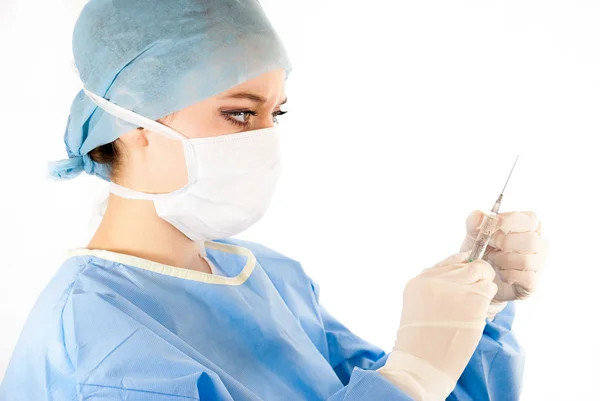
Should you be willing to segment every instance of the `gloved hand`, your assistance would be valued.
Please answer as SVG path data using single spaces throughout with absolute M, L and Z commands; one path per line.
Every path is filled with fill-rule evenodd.
M 547 252 L 547 239 L 542 235 L 541 224 L 534 212 L 509 212 L 498 214 L 495 232 L 491 239 L 483 258 L 493 266 L 496 272 L 495 282 L 498 286 L 498 291 L 491 304 L 488 313 L 488 318 L 493 319 L 496 313 L 502 310 L 508 301 L 525 299 L 533 293 L 539 284 L 540 273 L 545 263 Z M 474 211 L 468 217 L 466 223 L 467 233 L 460 250 L 461 252 L 468 251 L 472 248 L 484 218 L 484 211 Z
M 377 371 L 416 400 L 421 401 L 437 401 L 446 399 L 453 389 L 480 341 L 485 324 L 486 312 L 498 288 L 493 281 L 495 274 L 493 269 L 487 262 L 480 260 L 467 263 L 468 252 L 464 252 L 450 257 L 431 268 L 425 270 L 407 283 L 404 292 L 404 302 L 401 321 L 395 345 L 384 366 Z

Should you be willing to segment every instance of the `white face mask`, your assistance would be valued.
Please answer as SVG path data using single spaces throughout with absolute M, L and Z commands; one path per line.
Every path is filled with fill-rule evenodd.
M 188 139 L 173 129 L 111 103 L 95 94 L 85 91 L 88 96 L 101 108 L 113 115 L 157 133 L 182 142 L 188 174 L 188 184 L 179 190 L 168 194 L 150 194 L 139 192 L 111 183 L 110 191 L 118 196 L 130 199 L 153 200 L 158 216 L 170 223 L 192 240 L 201 241 L 230 237 L 244 231 L 260 219 L 267 210 L 281 172 L 281 161 L 278 136 L 276 127 L 213 137 Z

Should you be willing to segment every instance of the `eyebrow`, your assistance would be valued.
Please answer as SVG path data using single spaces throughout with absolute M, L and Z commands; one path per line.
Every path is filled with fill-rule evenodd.
M 266 103 L 267 99 L 259 95 L 247 92 L 239 92 L 241 93 L 236 93 L 223 96 L 222 98 L 246 99 L 249 100 L 259 103 Z M 286 103 L 287 103 L 288 99 L 286 96 L 286 99 L 278 105 L 282 105 Z

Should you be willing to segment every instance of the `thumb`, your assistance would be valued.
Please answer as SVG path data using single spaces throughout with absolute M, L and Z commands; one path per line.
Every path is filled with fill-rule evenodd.
M 476 236 L 483 222 L 485 215 L 484 211 L 476 210 L 471 213 L 467 218 L 466 223 L 466 228 L 467 234 L 472 236 Z

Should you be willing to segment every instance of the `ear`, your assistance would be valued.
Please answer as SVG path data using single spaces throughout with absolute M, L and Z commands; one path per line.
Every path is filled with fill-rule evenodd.
M 144 148 L 148 146 L 147 131 L 141 127 L 136 129 L 128 132 L 120 137 L 121 141 L 130 149 L 135 149 Z

